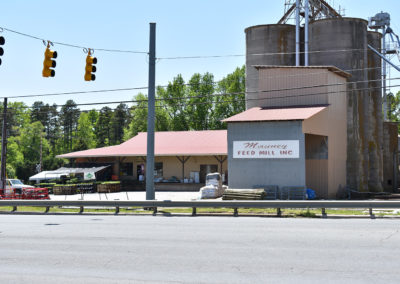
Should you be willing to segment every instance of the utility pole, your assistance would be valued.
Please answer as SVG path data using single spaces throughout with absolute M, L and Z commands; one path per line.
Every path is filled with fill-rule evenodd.
M 1 160 L 0 175 L 1 181 L 1 189 L 5 190 L 6 184 L 6 164 L 7 144 L 7 98 L 4 98 L 3 111 L 3 120 L 2 135 L 2 139 Z
M 149 69 L 148 92 L 148 108 L 147 131 L 147 148 L 146 171 L 146 200 L 155 200 L 154 183 L 154 139 L 155 117 L 155 72 L 156 50 L 156 23 L 150 23 L 150 30 L 149 53 Z

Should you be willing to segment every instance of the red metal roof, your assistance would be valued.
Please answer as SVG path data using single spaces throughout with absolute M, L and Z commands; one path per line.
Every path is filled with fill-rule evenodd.
M 227 155 L 227 130 L 208 130 L 206 131 L 182 131 L 160 132 L 155 132 L 155 156 L 181 156 L 186 155 L 197 156 L 220 155 Z M 136 136 L 125 142 L 119 145 L 100 148 L 81 151 L 59 155 L 56 157 L 63 158 L 100 157 L 125 156 L 146 156 L 147 152 L 147 132 L 141 132 Z
M 228 118 L 223 120 L 223 122 L 240 122 L 263 121 L 275 121 L 298 120 L 304 120 L 309 118 L 323 110 L 328 106 L 319 106 L 317 107 L 306 107 L 286 108 L 282 108 L 264 109 L 260 107 L 256 107 L 252 108 Z

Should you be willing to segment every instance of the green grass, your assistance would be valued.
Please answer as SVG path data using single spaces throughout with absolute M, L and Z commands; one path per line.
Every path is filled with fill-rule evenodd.
M 318 218 L 321 216 L 321 209 L 281 209 L 281 213 L 283 217 L 295 217 Z M 369 214 L 368 210 L 360 209 L 326 209 L 326 215 L 361 216 L 368 216 Z M 253 215 L 257 216 L 262 215 L 270 215 L 272 216 L 277 214 L 277 210 L 270 208 L 265 209 L 263 208 L 239 208 L 238 210 L 239 214 L 248 215 Z M 233 215 L 234 210 L 231 208 L 197 208 L 196 213 L 199 214 L 224 214 Z M 131 207 L 127 208 L 120 208 L 120 214 L 145 214 L 149 215 L 153 214 L 153 210 L 145 210 L 141 207 Z M 192 214 L 192 208 L 158 208 L 158 212 L 166 214 Z M 51 207 L 48 213 L 79 213 L 80 208 L 76 207 Z M 114 214 L 115 212 L 115 208 L 85 208 L 83 213 Z M 45 207 L 26 206 L 21 206 L 17 208 L 17 212 L 44 213 L 45 211 Z M 395 214 L 389 211 L 385 212 L 373 212 L 377 216 L 393 215 L 397 217 L 400 213 Z M 5 213 L 13 210 L 13 206 L 4 206 L 0 208 L 0 213 Z

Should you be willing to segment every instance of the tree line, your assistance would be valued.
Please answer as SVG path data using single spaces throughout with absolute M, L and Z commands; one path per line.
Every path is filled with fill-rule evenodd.
M 121 103 L 113 109 L 108 106 L 103 107 L 99 110 L 81 110 L 73 100 L 67 100 L 65 104 L 61 106 L 46 104 L 41 101 L 34 102 L 32 106 L 28 106 L 22 102 L 12 102 L 7 105 L 7 174 L 10 179 L 16 177 L 26 180 L 38 171 L 38 166 L 42 160 L 42 170 L 52 170 L 64 165 L 67 161 L 54 156 L 65 153 L 120 144 L 138 134 L 147 130 L 147 94 L 139 93 L 133 98 L 133 102 L 129 107 L 126 103 Z M 245 109 L 244 95 L 245 87 L 245 70 L 244 66 L 231 73 L 216 83 L 211 73 L 200 74 L 196 73 L 186 83 L 181 75 L 177 75 L 166 87 L 156 87 L 156 131 L 175 131 L 225 129 L 226 125 L 220 121 Z M 4 106 L 0 106 L 2 114 Z M 2 126 L 2 116 L 0 120 Z

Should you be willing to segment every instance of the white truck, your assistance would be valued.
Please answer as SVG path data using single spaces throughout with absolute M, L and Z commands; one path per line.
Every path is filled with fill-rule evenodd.
M 25 185 L 21 180 L 17 179 L 6 179 L 6 189 L 15 189 L 16 193 L 22 193 L 22 189 L 25 188 L 34 188 L 33 186 L 29 185 Z

